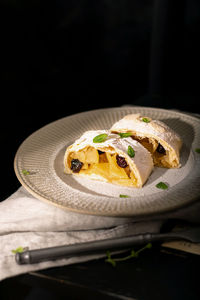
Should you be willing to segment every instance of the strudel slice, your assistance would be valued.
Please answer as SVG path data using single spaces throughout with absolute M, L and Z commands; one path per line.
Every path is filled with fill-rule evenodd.
M 173 168 L 180 167 L 180 150 L 182 145 L 182 141 L 179 135 L 173 130 L 163 122 L 158 120 L 153 120 L 149 117 L 143 116 L 139 114 L 133 114 L 127 115 L 114 124 L 111 128 L 111 132 L 121 134 L 121 136 L 125 133 L 130 136 L 135 140 L 139 141 L 152 155 L 154 163 L 157 166 L 169 168 Z
M 153 161 L 150 153 L 138 141 L 134 140 L 130 137 L 122 138 L 117 134 L 110 133 L 110 131 L 102 130 L 96 131 L 87 131 L 82 136 L 66 149 L 64 157 L 64 163 L 65 173 L 70 174 L 87 177 L 91 179 L 103 181 L 114 184 L 132 187 L 142 187 L 151 173 L 153 168 Z

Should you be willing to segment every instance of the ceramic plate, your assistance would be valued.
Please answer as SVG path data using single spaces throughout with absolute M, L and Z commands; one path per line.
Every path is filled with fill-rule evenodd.
M 109 216 L 133 216 L 144 215 L 169 211 L 185 205 L 197 199 L 200 194 L 200 154 L 195 151 L 196 148 L 200 148 L 200 120 L 195 117 L 175 111 L 144 107 L 118 107 L 85 112 L 66 117 L 49 124 L 32 134 L 22 143 L 17 152 L 15 157 L 14 166 L 17 177 L 23 186 L 36 197 L 65 209 L 82 213 Z M 112 124 L 127 114 L 138 112 L 154 119 L 158 119 L 164 122 L 177 132 L 181 137 L 183 141 L 183 145 L 181 153 L 181 168 L 175 169 L 155 168 L 145 185 L 141 189 L 121 187 L 112 184 L 81 178 L 77 176 L 64 174 L 63 158 L 66 147 L 73 143 L 85 130 L 109 129 Z M 161 190 L 156 188 L 156 184 L 161 181 L 166 182 L 169 186 L 167 190 Z M 125 194 L 129 196 L 128 198 L 120 198 L 119 194 Z

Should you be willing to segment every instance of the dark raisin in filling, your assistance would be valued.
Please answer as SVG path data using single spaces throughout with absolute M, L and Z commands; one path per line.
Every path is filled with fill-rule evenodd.
M 83 165 L 83 163 L 77 159 L 72 159 L 71 162 L 71 170 L 76 173 L 78 173 L 81 169 Z
M 161 154 L 164 154 L 165 156 L 166 152 L 166 151 L 163 146 L 159 143 L 157 148 L 156 151 Z
M 122 168 L 126 168 L 127 167 L 127 163 L 124 157 L 122 157 L 118 155 L 116 157 L 117 164 Z
M 98 154 L 100 155 L 104 153 L 106 153 L 100 150 L 98 150 Z

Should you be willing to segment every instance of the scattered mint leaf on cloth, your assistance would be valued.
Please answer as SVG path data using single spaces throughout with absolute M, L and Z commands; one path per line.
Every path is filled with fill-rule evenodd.
M 102 134 L 95 136 L 93 139 L 93 143 L 101 143 L 105 141 L 108 136 L 108 134 Z
M 119 197 L 122 198 L 129 198 L 130 196 L 124 194 L 120 194 Z
M 168 185 L 167 184 L 163 182 L 158 182 L 160 183 L 156 184 L 156 187 L 160 189 L 164 189 L 162 190 L 168 189 Z
M 17 254 L 15 253 L 20 253 L 24 252 L 24 248 L 20 246 L 21 247 L 19 247 L 14 250 L 12 250 L 12 253 Z
M 129 145 L 128 148 L 127 152 L 130 157 L 133 158 L 135 156 L 135 152 L 133 148 Z

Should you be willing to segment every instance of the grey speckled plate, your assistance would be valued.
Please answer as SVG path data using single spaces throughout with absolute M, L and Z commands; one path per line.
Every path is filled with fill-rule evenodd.
M 29 136 L 21 145 L 16 154 L 14 164 L 15 172 L 20 182 L 31 194 L 40 199 L 61 207 L 61 208 L 82 213 L 109 216 L 137 216 L 170 211 L 198 199 L 200 192 L 200 154 L 195 151 L 196 148 L 200 148 L 200 120 L 192 116 L 183 113 L 161 109 L 142 107 L 122 107 L 116 108 L 103 109 L 85 112 L 64 118 L 49 124 Z M 183 141 L 183 147 L 181 153 L 181 163 L 182 167 L 178 169 L 173 169 L 155 168 L 155 169 L 142 189 L 120 187 L 116 185 L 80 178 L 76 176 L 63 174 L 63 158 L 66 147 L 71 144 L 86 130 L 99 129 L 109 129 L 112 124 L 127 114 L 137 112 L 155 119 L 159 119 L 166 123 L 180 135 Z M 156 184 L 161 181 L 166 182 L 170 185 L 167 190 L 161 190 L 156 188 Z M 120 198 L 119 194 L 124 194 L 129 195 L 129 198 Z M 29 174 L 24 174 L 24 170 L 29 171 Z

